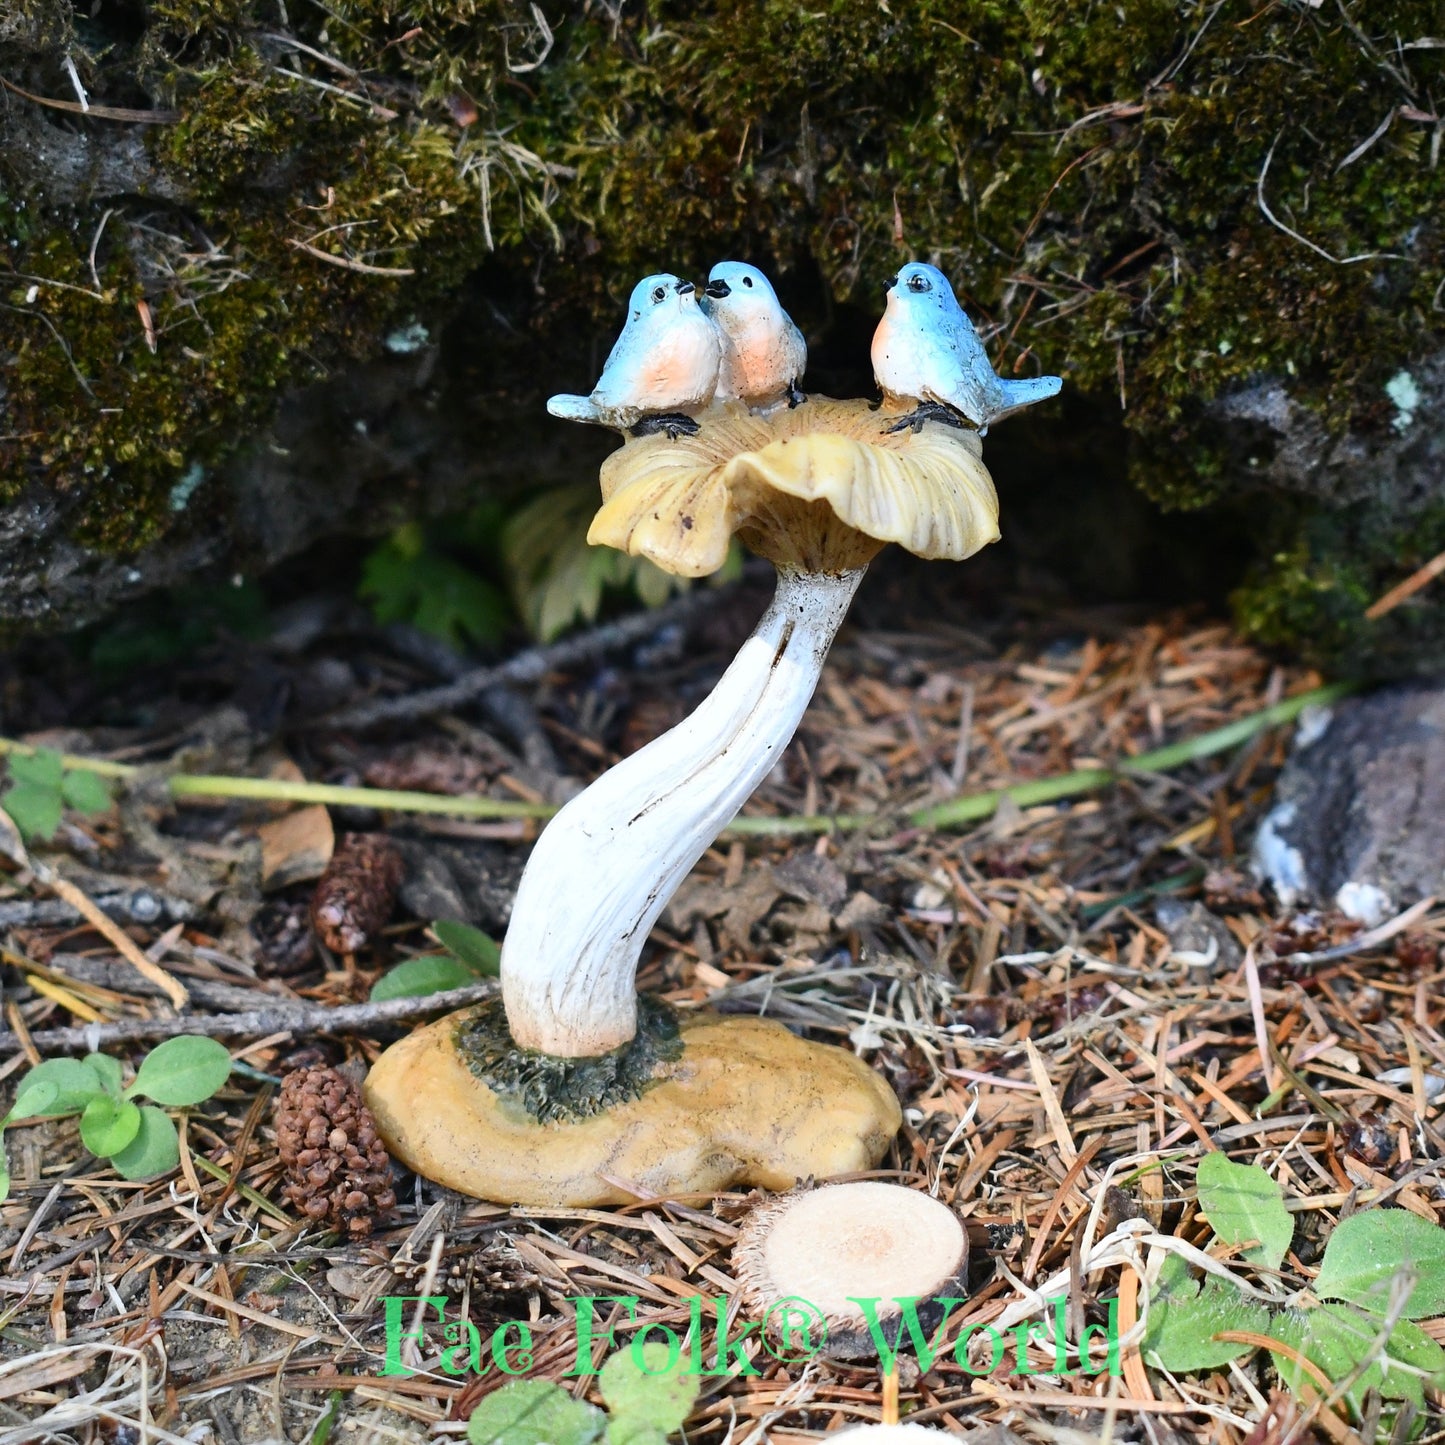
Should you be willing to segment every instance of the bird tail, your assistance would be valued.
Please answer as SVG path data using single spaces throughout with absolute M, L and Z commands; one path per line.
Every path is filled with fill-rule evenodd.
M 1062 378 L 1055 376 L 1043 376 L 1038 378 L 1015 380 L 1000 380 L 999 384 L 1003 394 L 1003 405 L 992 412 L 990 422 L 998 420 L 1036 402 L 1056 396 L 1062 388 Z
M 582 422 L 596 422 L 600 420 L 596 405 L 589 396 L 569 394 L 558 394 L 550 397 L 546 404 L 548 413 L 557 418 Z

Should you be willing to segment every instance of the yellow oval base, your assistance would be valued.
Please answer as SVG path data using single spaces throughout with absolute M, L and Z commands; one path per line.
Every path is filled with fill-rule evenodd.
M 454 1046 L 455 1014 L 418 1030 L 386 1051 L 369 1073 L 363 1093 L 390 1153 L 422 1176 L 473 1197 L 501 1203 L 579 1207 L 629 1203 L 638 1198 L 717 1191 L 738 1185 L 783 1190 L 808 1177 L 821 1178 L 872 1168 L 882 1159 L 901 1122 L 899 1103 L 885 1080 L 844 1048 L 802 1041 L 774 1020 L 702 1015 L 683 1020 L 683 1055 L 661 1067 L 661 1078 L 637 1098 L 584 1121 L 542 1124 L 494 1093 L 472 1073 Z

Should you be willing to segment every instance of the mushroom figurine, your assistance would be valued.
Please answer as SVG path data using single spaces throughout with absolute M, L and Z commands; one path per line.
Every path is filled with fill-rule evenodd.
M 626 438 L 601 468 L 602 503 L 588 541 L 645 557 L 675 575 L 701 579 L 722 566 L 734 535 L 778 569 L 775 599 L 711 693 L 685 721 L 620 762 L 566 805 L 543 829 L 522 876 L 502 950 L 501 998 L 421 1028 L 383 1054 L 366 1083 L 366 1099 L 393 1154 L 423 1175 L 477 1197 L 514 1204 L 593 1205 L 745 1184 L 780 1190 L 804 1180 L 871 1168 L 882 1158 L 901 1120 L 897 1100 L 884 1080 L 848 1050 L 801 1040 L 772 1019 L 676 1012 L 660 1000 L 637 997 L 634 975 L 650 929 L 683 879 L 783 755 L 815 689 L 829 648 L 870 560 L 889 542 L 927 558 L 961 560 L 998 538 L 997 499 L 975 432 L 930 418 L 890 431 L 909 399 L 873 404 L 814 396 L 797 405 L 756 410 L 732 398 L 691 410 L 692 432 L 669 426 Z

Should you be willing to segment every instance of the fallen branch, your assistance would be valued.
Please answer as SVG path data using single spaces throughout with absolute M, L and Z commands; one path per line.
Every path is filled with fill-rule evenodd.
M 129 1019 L 111 1023 L 39 1031 L 30 1036 L 36 1048 L 48 1051 L 96 1051 L 104 1045 L 198 1033 L 217 1038 L 260 1036 L 282 1033 L 339 1034 L 365 1033 L 373 1028 L 464 1007 L 492 996 L 498 985 L 489 981 L 430 995 L 339 1006 L 282 1004 L 245 1013 L 225 1014 L 190 1014 L 168 1019 Z M 0 1054 L 20 1049 L 20 1039 L 13 1033 L 0 1033 Z
M 612 623 L 583 632 L 544 647 L 531 648 L 495 666 L 470 670 L 451 683 L 402 696 L 359 703 L 315 720 L 313 727 L 363 729 L 387 723 L 431 716 L 471 702 L 479 694 L 499 684 L 537 681 L 549 671 L 567 667 L 640 641 L 664 627 L 690 620 L 695 615 L 717 604 L 717 592 L 708 588 L 695 588 L 655 610 L 632 613 Z

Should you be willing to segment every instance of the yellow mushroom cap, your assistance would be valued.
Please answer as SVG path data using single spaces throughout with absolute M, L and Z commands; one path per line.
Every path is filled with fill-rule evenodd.
M 663 433 L 629 440 L 605 461 L 600 474 L 604 504 L 593 521 L 587 540 L 647 558 L 668 572 L 689 577 L 707 576 L 723 564 L 733 533 L 770 561 L 806 571 L 839 571 L 863 565 L 887 542 L 898 543 L 923 558 L 962 560 L 999 538 L 997 498 L 977 434 L 931 421 L 918 432 L 887 433 L 888 417 L 864 403 L 813 396 L 801 406 L 758 417 L 737 403 L 718 403 L 698 415 L 698 434 L 670 439 Z

